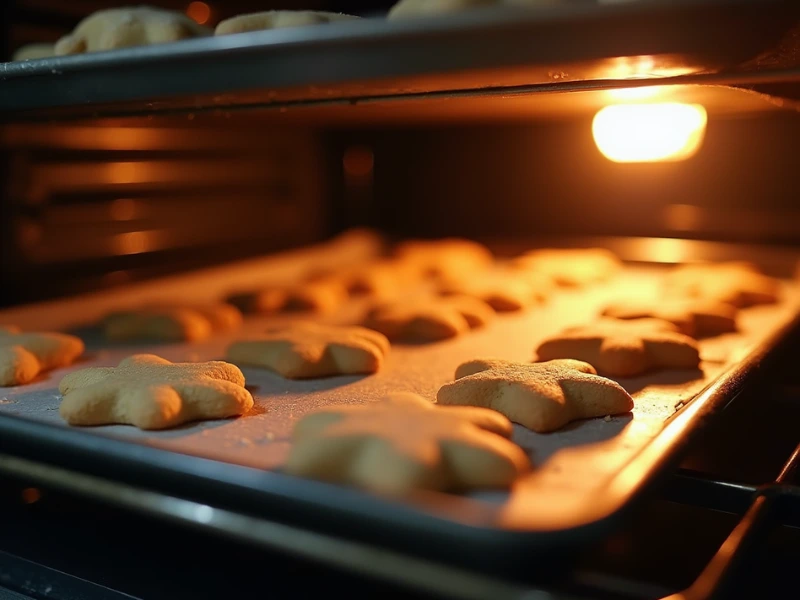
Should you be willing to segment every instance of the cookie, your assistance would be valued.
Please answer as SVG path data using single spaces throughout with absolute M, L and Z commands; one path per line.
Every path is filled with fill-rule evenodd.
M 227 297 L 226 301 L 236 306 L 246 313 L 270 314 L 280 312 L 310 312 L 324 314 L 337 310 L 348 298 L 347 290 L 344 283 L 336 276 L 326 276 L 292 286 L 284 287 L 268 287 L 263 289 L 246 292 L 237 292 Z
M 513 431 L 508 420 L 495 411 L 471 407 L 439 407 L 415 394 L 397 392 L 369 405 L 332 407 L 308 415 L 299 421 L 294 429 L 292 446 L 284 468 L 288 474 L 349 485 L 384 494 L 401 495 L 415 490 L 458 491 L 482 488 L 506 488 L 531 467 L 527 455 L 508 439 Z
M 396 20 L 410 18 L 462 12 L 466 10 L 487 6 L 500 4 L 502 0 L 400 0 L 389 11 L 387 18 L 391 20 Z
M 510 262 L 510 266 L 524 270 L 531 270 L 547 277 L 560 286 L 569 287 L 581 287 L 605 281 L 615 275 L 621 268 L 621 261 L 610 251 L 600 248 L 583 248 L 579 249 L 545 249 L 531 251 L 517 257 Z
M 458 336 L 480 327 L 491 321 L 494 316 L 494 310 L 486 303 L 475 298 L 460 296 L 448 297 L 424 297 L 404 299 L 379 304 L 368 311 L 364 325 L 369 328 L 381 332 L 391 340 L 418 342 L 429 342 L 442 340 Z
M 276 372 L 286 378 L 295 379 L 319 378 L 338 375 L 375 373 L 379 370 L 390 348 L 389 340 L 381 333 L 360 327 L 322 325 L 309 322 L 296 322 L 286 326 L 272 329 L 257 338 L 235 342 L 228 348 L 226 358 L 236 364 L 263 367 Z
M 389 299 L 396 296 L 419 280 L 420 272 L 407 262 L 393 259 L 381 259 L 347 269 L 343 269 L 330 276 L 340 277 L 350 296 L 369 296 L 379 299 Z
M 743 261 L 733 261 L 729 262 L 681 265 L 675 268 L 664 277 L 663 288 L 666 296 L 703 299 L 726 303 L 741 308 L 774 303 L 779 300 L 779 282 L 775 279 L 764 275 L 754 264 Z
M 496 359 L 468 361 L 457 368 L 454 382 L 444 385 L 437 394 L 437 402 L 441 405 L 463 405 L 490 408 L 503 414 L 512 421 L 539 433 L 552 432 L 575 420 L 627 413 L 633 408 L 633 399 L 618 383 L 599 376 L 591 365 L 581 361 L 565 359 L 531 364 L 525 364 Z
M 217 26 L 215 32 L 217 36 L 255 31 L 325 24 L 333 22 L 359 19 L 359 17 L 341 13 L 304 10 L 272 10 L 261 12 L 241 15 L 221 21 Z
M 213 304 L 192 304 L 182 305 L 154 304 L 135 309 L 116 311 L 106 316 L 102 323 L 104 334 L 107 339 L 114 341 L 148 340 L 161 341 L 200 341 L 208 338 L 214 333 L 224 333 L 238 328 L 242 322 L 241 312 L 231 304 L 215 303 Z
M 236 366 L 220 361 L 197 363 L 174 363 L 154 355 L 143 354 L 131 356 L 121 361 L 117 367 L 93 367 L 69 373 L 60 381 L 59 390 L 63 397 L 60 409 L 61 417 L 71 425 L 87 426 L 113 424 L 129 424 L 147 430 L 167 429 L 192 421 L 227 418 L 244 414 L 252 408 L 254 402 L 250 392 L 245 389 L 245 377 Z
M 618 300 L 608 305 L 602 312 L 603 316 L 625 320 L 647 318 L 655 318 L 673 323 L 680 332 L 693 337 L 707 337 L 737 330 L 737 308 L 729 304 L 707 299 L 660 298 L 645 300 Z
M 423 275 L 434 278 L 448 278 L 468 276 L 486 269 L 493 265 L 494 259 L 492 253 L 484 246 L 474 241 L 457 238 L 447 238 L 438 240 L 412 240 L 401 243 L 395 248 L 394 255 L 401 260 L 408 262 L 412 268 L 417 268 Z
M 141 7 L 116 8 L 97 11 L 81 21 L 71 33 L 58 40 L 54 47 L 55 55 L 60 56 L 138 46 L 154 45 L 192 38 L 210 36 L 213 31 L 198 24 L 181 12 L 165 10 L 141 5 Z
M 0 386 L 11 386 L 29 383 L 42 373 L 54 369 L 67 366 L 73 363 L 84 352 L 84 342 L 75 336 L 58 333 L 40 333 L 36 332 L 22 333 L 16 327 L 0 326 Z
M 561 333 L 542 342 L 537 349 L 538 360 L 573 359 L 584 361 L 594 366 L 600 373 L 620 377 L 628 377 L 658 369 L 686 369 L 697 368 L 700 363 L 699 350 L 695 340 L 679 332 L 678 327 L 669 322 L 656 319 L 621 320 L 606 318 L 601 318 L 591 324 L 568 328 Z
M 476 274 L 469 278 L 454 279 L 442 283 L 439 288 L 440 293 L 444 296 L 456 295 L 474 297 L 485 302 L 498 312 L 509 312 L 522 310 L 542 302 L 546 299 L 549 286 L 545 281 L 535 284 L 532 280 L 517 274 L 510 270 L 492 270 L 484 273 Z
M 34 60 L 38 59 L 47 58 L 55 56 L 55 49 L 53 44 L 49 43 L 31 43 L 23 46 L 17 49 L 12 56 L 12 61 Z

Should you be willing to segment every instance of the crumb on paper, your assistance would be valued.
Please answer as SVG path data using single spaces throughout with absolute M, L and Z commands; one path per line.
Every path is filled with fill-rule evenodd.
M 613 418 L 609 415 L 606 415 L 603 420 L 606 422 L 610 422 L 612 419 Z
M 272 432 L 266 432 L 264 437 L 268 440 L 274 440 L 275 438 L 275 434 Z
M 685 407 L 685 402 L 683 401 L 679 401 L 675 406 L 675 410 L 677 411 L 681 409 L 684 405 Z

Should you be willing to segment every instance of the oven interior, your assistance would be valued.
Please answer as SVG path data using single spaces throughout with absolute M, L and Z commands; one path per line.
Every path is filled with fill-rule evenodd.
M 782 19 L 779 27 L 766 18 L 742 47 L 747 56 L 704 56 L 710 62 L 698 65 L 697 52 L 594 57 L 587 62 L 485 65 L 472 71 L 456 69 L 400 75 L 292 85 L 274 89 L 235 90 L 217 102 L 218 90 L 188 90 L 184 95 L 53 105 L 43 102 L 27 110 L 5 109 L 0 126 L 0 239 L 2 258 L 0 307 L 15 308 L 101 290 L 124 290 L 130 285 L 321 243 L 353 229 L 368 228 L 391 240 L 466 236 L 511 254 L 528 246 L 606 245 L 628 262 L 667 265 L 705 259 L 755 259 L 772 275 L 791 279 L 797 267 L 800 222 L 796 188 L 800 133 L 800 63 L 792 20 Z M 725 420 L 694 441 L 696 448 L 665 492 L 671 501 L 702 498 L 715 509 L 743 515 L 757 486 L 772 482 L 793 448 L 790 432 L 780 433 L 750 402 L 732 403 Z M 708 117 L 698 149 L 685 160 L 614 162 L 602 154 L 593 131 L 597 113 L 607 107 L 655 107 L 678 104 L 701 105 Z M 603 586 L 610 598 L 628 572 L 615 561 L 640 530 L 659 529 L 651 520 L 632 522 L 595 555 L 585 580 L 570 583 L 572 592 Z M 22 3 L 8 4 L 24 22 L 49 14 L 48 32 L 17 26 L 5 36 L 9 46 L 66 28 L 76 17 Z M 781 377 L 769 390 L 787 418 L 796 413 L 797 388 L 784 354 L 776 361 Z M 658 575 L 658 587 L 627 588 L 628 597 L 655 597 L 653 592 L 687 587 L 702 572 L 693 564 L 690 577 Z M 774 438 L 756 462 L 736 441 L 753 427 Z M 735 523 L 716 528 L 696 564 L 708 561 Z M 710 472 L 721 482 L 739 481 L 745 488 L 709 492 Z M 404 73 L 403 57 L 373 69 Z M 363 58 L 370 46 L 346 49 Z M 609 568 L 601 584 L 592 569 Z M 791 3 L 773 2 L 773 6 L 796 11 Z M 663 522 L 676 519 L 667 505 Z M 656 111 L 649 119 L 671 119 Z

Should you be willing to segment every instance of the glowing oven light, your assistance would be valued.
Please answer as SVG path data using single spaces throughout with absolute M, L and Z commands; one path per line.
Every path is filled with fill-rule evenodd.
M 688 159 L 698 151 L 704 137 L 708 117 L 703 106 L 694 104 L 672 103 L 654 104 L 629 104 L 608 106 L 600 110 L 594 117 L 592 128 L 595 143 L 602 154 L 611 161 L 623 163 L 642 162 L 678 161 Z
M 188 16 L 199 24 L 204 25 L 210 20 L 211 14 L 211 8 L 207 3 L 199 1 L 193 1 L 188 6 L 186 10 L 187 17 Z

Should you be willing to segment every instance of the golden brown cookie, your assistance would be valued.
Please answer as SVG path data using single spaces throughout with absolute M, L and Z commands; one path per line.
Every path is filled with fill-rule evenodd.
M 58 333 L 21 333 L 18 328 L 9 326 L 0 326 L 0 386 L 12 386 L 30 383 L 41 373 L 72 364 L 84 351 L 84 342 L 75 336 Z
M 387 16 L 388 19 L 393 20 L 462 12 L 468 10 L 481 7 L 501 4 L 503 0 L 399 0 L 390 10 Z
M 605 281 L 615 275 L 621 268 L 621 262 L 612 252 L 601 248 L 582 248 L 578 249 L 545 249 L 531 251 L 517 257 L 509 262 L 513 267 L 525 270 L 531 270 L 547 277 L 559 285 L 566 287 L 580 287 Z
M 354 20 L 360 17 L 340 13 L 319 11 L 301 10 L 273 10 L 241 15 L 221 21 L 217 26 L 215 32 L 217 36 L 255 31 L 325 24 L 339 21 Z
M 293 435 L 293 443 L 285 467 L 286 472 L 298 476 L 351 485 L 379 493 L 398 495 L 417 490 L 456 491 L 483 488 L 508 488 L 518 476 L 530 468 L 529 458 L 521 449 L 509 440 L 513 428 L 507 419 L 495 411 L 471 407 L 439 407 L 415 394 L 398 392 L 370 405 L 332 407 L 306 416 L 297 423 Z
M 133 309 L 115 311 L 106 316 L 102 323 L 106 339 L 117 341 L 146 340 L 173 341 L 202 341 L 214 333 L 222 333 L 232 331 L 238 328 L 242 322 L 241 312 L 233 305 L 223 303 L 195 304 L 172 304 L 160 303 Z
M 366 295 L 379 299 L 389 299 L 408 289 L 408 287 L 418 282 L 421 275 L 418 269 L 413 268 L 408 262 L 394 259 L 380 259 L 350 268 L 340 270 L 326 276 L 339 277 L 352 297 Z
M 133 355 L 121 361 L 117 367 L 93 367 L 69 373 L 60 381 L 59 390 L 63 396 L 59 414 L 70 424 L 86 426 L 110 424 L 127 424 L 149 430 L 171 428 L 190 421 L 225 418 L 244 414 L 253 407 L 253 397 L 245 388 L 245 378 L 239 369 L 233 365 L 220 361 L 197 363 L 174 363 L 154 355 Z
M 485 302 L 498 312 L 507 312 L 523 310 L 546 299 L 550 287 L 544 279 L 537 284 L 531 279 L 514 272 L 510 269 L 497 269 L 475 274 L 471 277 L 456 279 L 444 282 L 439 286 L 440 293 L 444 296 L 456 295 L 473 297 Z
M 741 308 L 762 304 L 769 304 L 777 302 L 779 298 L 779 283 L 776 279 L 763 275 L 755 264 L 743 261 L 733 261 L 729 262 L 680 265 L 675 268 L 663 278 L 663 290 L 669 297 L 697 298 L 726 303 Z
M 191 38 L 208 36 L 212 34 L 211 30 L 198 24 L 181 12 L 165 10 L 153 7 L 142 6 L 138 7 L 116 8 L 98 11 L 83 19 L 71 33 L 61 38 L 55 45 L 55 54 L 59 56 L 109 50 L 128 47 L 161 44 Z
M 530 364 L 525 364 L 497 359 L 472 360 L 459 366 L 455 375 L 457 380 L 442 387 L 437 394 L 438 403 L 444 405 L 463 405 L 490 408 L 503 414 L 512 421 L 539 433 L 554 431 L 575 420 L 626 413 L 633 408 L 633 399 L 618 383 L 598 376 L 594 368 L 585 362 L 569 359 Z
M 678 327 L 668 322 L 656 319 L 621 320 L 601 317 L 594 323 L 565 329 L 562 333 L 543 341 L 537 349 L 538 360 L 573 359 L 587 362 L 595 367 L 600 373 L 620 377 L 631 377 L 654 369 L 686 369 L 697 368 L 700 363 L 699 350 L 695 340 L 679 332 Z
M 425 297 L 404 299 L 378 304 L 368 312 L 364 326 L 382 333 L 392 340 L 427 342 L 448 339 L 465 333 L 488 323 L 494 316 L 494 311 L 488 304 L 475 298 L 461 296 Z
M 676 326 L 680 332 L 695 338 L 713 336 L 728 332 L 736 331 L 737 327 L 736 319 L 738 311 L 735 306 L 713 300 L 703 299 L 662 298 L 646 300 L 618 300 L 608 305 L 603 312 L 603 316 L 626 320 L 646 318 L 654 318 L 670 322 Z
M 309 322 L 296 322 L 289 325 L 268 330 L 265 334 L 256 338 L 235 342 L 228 349 L 226 358 L 236 364 L 263 367 L 274 371 L 287 378 L 295 379 L 319 378 L 337 375 L 374 373 L 378 371 L 390 349 L 389 341 L 383 334 L 362 327 L 322 325 Z
M 346 301 L 348 297 L 347 290 L 344 283 L 337 276 L 327 276 L 321 277 L 291 286 L 283 287 L 269 287 L 246 292 L 238 292 L 228 296 L 227 301 L 236 306 L 246 313 L 255 313 L 268 314 L 280 312 L 312 312 L 322 314 L 330 313 L 340 308 Z
M 450 278 L 467 276 L 491 267 L 494 261 L 492 253 L 484 246 L 474 241 L 457 238 L 445 238 L 437 240 L 412 240 L 401 243 L 395 249 L 395 256 L 401 260 L 408 261 L 410 265 L 419 269 L 424 275 L 436 278 Z

